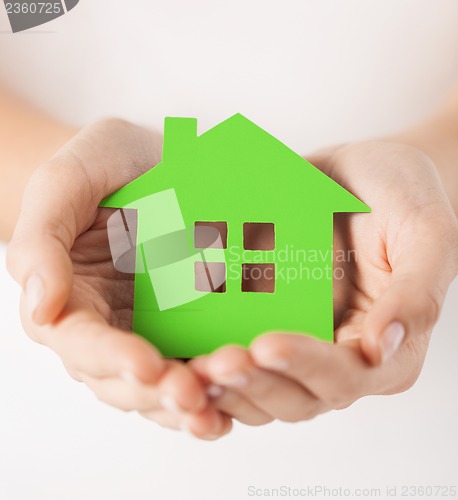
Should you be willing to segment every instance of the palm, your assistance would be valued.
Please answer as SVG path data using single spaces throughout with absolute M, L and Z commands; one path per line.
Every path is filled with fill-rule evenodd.
M 113 264 L 108 240 L 107 221 L 113 211 L 107 209 L 98 209 L 91 226 L 75 240 L 71 253 L 71 257 L 74 268 L 74 298 L 87 307 L 94 307 L 99 314 L 111 325 L 127 331 L 131 330 L 132 318 L 134 275 L 117 271 Z
M 370 214 L 358 216 L 340 214 L 335 216 L 334 243 L 334 307 L 335 335 L 337 342 L 351 338 L 360 337 L 362 333 L 362 324 L 366 314 L 371 305 L 383 292 L 387 288 L 391 272 L 384 251 L 384 244 L 386 240 L 386 235 L 379 235 Z
M 426 224 L 424 214 L 430 207 L 443 205 L 442 190 L 436 189 L 437 179 L 433 166 L 428 159 L 406 148 L 399 153 L 400 146 L 382 143 L 370 143 L 353 146 L 341 152 L 318 155 L 315 159 L 316 165 L 359 197 L 373 209 L 371 214 L 336 214 L 335 219 L 334 244 L 334 265 L 339 271 L 334 281 L 335 300 L 334 305 L 336 332 L 336 340 L 340 341 L 361 336 L 363 323 L 374 302 L 382 296 L 390 284 L 398 255 L 417 250 L 413 245 Z M 415 189 L 406 188 L 414 185 Z

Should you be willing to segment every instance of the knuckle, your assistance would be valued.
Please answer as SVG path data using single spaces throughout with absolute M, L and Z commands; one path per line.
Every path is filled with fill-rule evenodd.
M 51 158 L 47 161 L 43 163 L 37 168 L 32 176 L 29 185 L 33 195 L 36 188 L 40 188 L 49 185 L 52 181 L 53 185 L 68 186 L 70 183 L 75 189 L 78 185 L 77 179 L 84 179 L 85 170 L 83 161 L 76 152 L 74 148 L 69 145 L 60 150 Z
M 46 181 L 50 176 L 54 176 L 53 177 L 62 171 L 62 167 L 60 163 L 55 159 L 59 156 L 53 156 L 53 157 L 42 163 L 37 167 L 30 178 L 33 183 L 40 183 Z
M 440 316 L 441 309 L 441 305 L 444 299 L 444 295 L 442 291 L 441 291 L 436 288 L 435 290 L 427 290 L 422 298 L 419 303 L 419 306 L 422 311 L 424 316 L 426 319 L 425 330 L 427 330 L 435 324 L 438 320 Z
M 37 189 L 41 189 L 50 183 L 57 184 L 68 180 L 68 171 L 70 170 L 74 171 L 74 161 L 70 162 L 68 161 L 68 157 L 65 157 L 66 161 L 61 161 L 63 153 L 63 150 L 59 150 L 50 158 L 46 161 L 38 165 L 32 174 L 27 185 L 24 198 L 27 199 L 33 198 Z
M 39 345 L 43 345 L 49 347 L 48 343 L 49 343 L 44 331 L 44 327 L 37 326 L 31 322 L 30 318 L 25 312 L 21 304 L 20 317 L 22 326 L 24 331 L 28 338 Z
M 95 129 L 99 129 L 106 132 L 106 131 L 110 132 L 121 133 L 125 132 L 133 127 L 132 123 L 124 119 L 116 117 L 106 117 L 96 121 L 93 125 Z
M 283 335 L 270 334 L 270 335 L 258 338 L 252 345 L 251 351 L 256 360 L 286 359 L 290 360 L 294 359 L 297 353 L 297 349 L 290 340 L 290 339 Z
M 40 345 L 46 345 L 46 344 L 44 340 L 40 334 L 35 330 L 29 328 L 25 328 L 24 330 L 28 338 L 34 342 Z
M 68 364 L 63 360 L 62 359 L 62 363 L 69 376 L 74 380 L 81 383 L 83 382 L 82 376 L 81 375 L 72 365 Z
M 12 276 L 16 278 L 19 270 L 20 264 L 22 260 L 21 257 L 22 249 L 21 245 L 17 242 L 13 240 L 7 247 L 6 258 L 6 266 L 7 270 Z
M 395 394 L 404 392 L 412 388 L 418 380 L 421 374 L 428 346 L 429 338 L 425 335 L 417 338 L 415 342 L 410 341 L 405 343 L 406 354 L 411 361 L 410 366 L 399 380 L 398 379 L 390 392 L 391 393 Z
M 246 368 L 248 361 L 248 354 L 243 348 L 235 346 L 227 346 L 218 351 L 210 361 L 209 363 L 210 369 L 214 370 L 217 374 L 229 372 L 237 372 L 242 371 Z
M 219 351 L 217 353 L 218 356 L 222 358 L 230 358 L 234 357 L 234 359 L 240 360 L 244 360 L 246 357 L 246 352 L 242 347 L 229 345 L 224 347 Z

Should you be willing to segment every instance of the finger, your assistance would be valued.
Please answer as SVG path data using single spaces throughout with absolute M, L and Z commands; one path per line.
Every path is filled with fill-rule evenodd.
M 33 339 L 49 347 L 59 355 L 67 369 L 72 373 L 83 374 L 96 378 L 113 377 L 119 377 L 128 380 L 136 380 L 148 384 L 155 384 L 165 371 L 166 367 L 165 361 L 154 347 L 144 339 L 134 334 L 125 332 L 116 328 L 109 326 L 97 311 L 76 301 L 71 299 L 57 322 L 50 325 L 37 326 L 24 311 L 24 299 L 21 299 L 21 316 L 24 328 Z
M 165 411 L 160 402 L 160 394 L 156 387 L 145 386 L 139 383 L 131 383 L 116 377 L 110 378 L 95 378 L 84 375 L 80 375 L 81 379 L 96 396 L 102 402 L 123 411 L 146 411 L 150 412 L 157 411 Z
M 218 385 L 211 384 L 207 368 L 208 357 L 204 356 L 190 361 L 190 366 L 199 374 L 200 378 L 207 382 L 207 393 L 211 399 L 212 406 L 218 410 L 247 425 L 254 426 L 264 425 L 273 421 L 274 418 L 254 405 L 253 403 L 237 392 L 230 389 L 226 389 Z
M 161 401 L 163 406 L 171 411 L 180 411 L 198 413 L 208 406 L 208 399 L 206 395 L 204 387 L 192 370 L 181 362 L 167 361 L 168 369 L 159 382 L 158 387 L 162 394 Z
M 251 426 L 261 426 L 272 422 L 274 418 L 266 412 L 260 409 L 240 393 L 229 389 L 223 390 L 220 396 L 212 400 L 213 406 L 218 410 L 228 415 L 242 423 Z
M 289 378 L 270 371 L 257 368 L 246 349 L 235 347 L 225 347 L 211 356 L 207 360 L 207 372 L 210 379 L 216 384 L 231 388 L 265 413 L 282 421 L 293 422 L 311 419 L 324 410 L 323 404 L 304 387 Z
M 203 387 L 199 383 L 191 371 L 182 364 L 174 361 L 166 361 L 166 370 L 154 385 L 148 385 L 141 383 L 137 380 L 125 380 L 118 378 L 95 378 L 81 375 L 81 379 L 90 387 L 100 400 L 110 405 L 125 411 L 153 412 L 165 410 L 172 414 L 179 415 L 185 412 L 200 412 L 206 407 L 207 403 Z
M 166 410 L 157 410 L 155 411 L 139 412 L 139 415 L 146 419 L 154 422 L 161 426 L 161 427 L 173 430 L 182 430 L 183 424 L 183 416 L 179 414 L 172 414 Z
M 386 290 L 374 303 L 366 316 L 363 326 L 362 347 L 364 353 L 372 364 L 379 364 L 388 361 L 396 352 L 402 343 L 430 333 L 438 318 L 449 285 L 457 274 L 456 256 L 458 252 L 458 246 L 455 239 L 450 237 L 457 225 L 450 217 L 446 228 L 436 215 L 428 220 L 428 214 L 423 215 L 399 230 L 393 250 L 388 249 L 388 256 L 392 270 L 391 282 Z M 446 220 L 448 211 L 443 208 L 441 217 Z
M 8 251 L 7 262 L 9 271 L 26 292 L 28 312 L 38 324 L 48 323 L 55 319 L 69 298 L 72 286 L 72 268 L 69 252 L 76 237 L 93 223 L 98 205 L 103 198 L 129 182 L 159 162 L 157 140 L 153 134 L 120 120 L 104 120 L 81 131 L 48 162 L 36 169 L 25 191 L 20 216 Z
M 164 427 L 176 430 L 183 430 L 200 439 L 212 441 L 220 438 L 230 432 L 232 425 L 231 418 L 218 412 L 214 409 L 209 407 L 197 414 L 175 414 L 162 410 L 139 412 L 142 417 L 157 423 Z
M 229 433 L 232 428 L 232 419 L 228 416 L 221 413 L 211 406 L 207 406 L 204 411 L 197 414 L 189 414 L 185 415 L 182 429 L 185 430 L 194 436 L 200 439 L 212 441 L 220 438 Z
M 410 371 L 410 366 L 404 357 L 397 358 L 392 364 L 379 367 L 373 367 L 366 361 L 359 347 L 359 341 L 351 341 L 334 344 L 323 342 L 301 334 L 267 334 L 255 340 L 250 348 L 250 353 L 257 365 L 274 371 L 290 378 L 308 389 L 311 393 L 324 402 L 325 407 L 336 408 L 353 401 L 365 395 L 382 393 L 394 389 L 394 384 L 403 383 Z

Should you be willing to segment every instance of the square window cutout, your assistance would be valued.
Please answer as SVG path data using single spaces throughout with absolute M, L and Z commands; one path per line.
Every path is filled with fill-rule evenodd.
M 197 291 L 213 293 L 226 293 L 226 267 L 225 263 L 211 262 L 195 262 L 194 270 L 195 278 L 195 288 Z
M 250 223 L 248 222 L 243 224 L 244 249 L 249 250 L 275 250 L 275 232 L 273 223 Z
M 271 263 L 266 264 L 242 264 L 242 292 L 251 292 L 274 293 L 275 289 L 275 264 Z
M 227 222 L 212 222 L 196 221 L 194 227 L 194 247 L 199 249 L 212 248 L 227 248 L 227 232 L 228 234 Z

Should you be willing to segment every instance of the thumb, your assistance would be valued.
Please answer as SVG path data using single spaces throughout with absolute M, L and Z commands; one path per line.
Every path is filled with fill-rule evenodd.
M 96 123 L 82 130 L 49 161 L 35 170 L 24 193 L 21 211 L 7 254 L 7 266 L 10 273 L 23 288 L 27 312 L 38 325 L 52 322 L 62 310 L 69 298 L 72 288 L 73 269 L 70 252 L 76 238 L 91 226 L 95 219 L 100 201 L 150 168 L 158 162 L 159 141 L 153 133 L 121 120 L 107 119 Z
M 397 246 L 401 248 L 391 262 L 392 271 L 391 280 L 386 290 L 373 304 L 364 321 L 361 345 L 363 352 L 372 364 L 377 365 L 388 361 L 397 351 L 403 343 L 413 341 L 429 342 L 429 335 L 439 316 L 449 285 L 457 274 L 457 257 L 456 238 L 450 238 L 450 233 L 441 235 L 431 227 L 426 228 L 419 224 L 415 226 L 415 234 L 423 234 L 423 241 L 407 233 L 400 238 Z
M 58 232 L 51 227 L 44 224 L 37 225 L 33 230 L 28 231 L 24 229 L 29 226 L 23 221 L 21 225 L 21 231 L 16 230 L 13 239 L 8 248 L 7 259 L 7 266 L 10 273 L 23 288 L 26 309 L 28 314 L 34 322 L 41 325 L 53 321 L 67 303 L 72 287 L 73 272 L 71 260 L 69 256 L 68 241 L 60 238 Z

